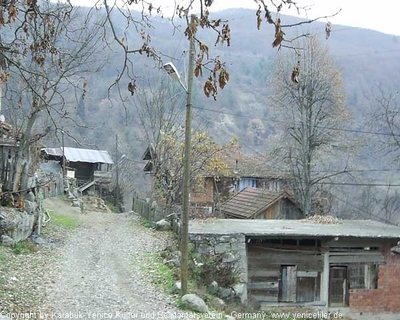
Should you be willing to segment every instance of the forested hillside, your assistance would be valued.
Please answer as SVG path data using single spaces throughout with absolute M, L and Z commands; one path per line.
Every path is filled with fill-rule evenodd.
M 214 46 L 215 34 L 201 31 L 198 37 L 209 46 L 211 55 L 218 55 L 225 63 L 231 78 L 225 89 L 220 90 L 216 101 L 203 95 L 203 84 L 209 73 L 204 71 L 204 79 L 195 78 L 194 109 L 194 121 L 196 127 L 206 128 L 217 141 L 226 142 L 237 136 L 244 152 L 258 154 L 267 159 L 270 148 L 280 131 L 281 119 L 271 103 L 271 90 L 276 58 L 280 55 L 295 52 L 284 48 L 279 51 L 272 48 L 273 30 L 264 25 L 257 31 L 254 10 L 228 10 L 217 14 L 228 19 L 233 34 L 230 47 Z M 342 181 L 361 183 L 378 181 L 383 184 L 394 184 L 396 176 L 391 172 L 376 169 L 394 169 L 393 164 L 384 151 L 378 151 L 381 145 L 371 143 L 380 140 L 381 136 L 374 134 L 382 129 L 373 126 L 371 115 L 378 111 L 378 105 L 370 100 L 378 94 L 379 88 L 392 92 L 400 81 L 400 37 L 368 30 L 334 25 L 329 39 L 325 40 L 324 21 L 310 24 L 306 32 L 318 35 L 322 44 L 329 48 L 332 58 L 342 71 L 350 118 L 346 125 L 348 129 L 345 139 L 356 143 L 358 148 L 351 148 L 347 156 L 338 158 L 336 170 L 350 171 Z M 156 90 L 160 84 L 173 87 L 177 101 L 182 105 L 182 111 L 185 105 L 185 94 L 178 84 L 174 83 L 151 58 L 136 54 L 130 78 L 124 77 L 119 82 L 122 94 L 112 84 L 122 68 L 122 52 L 115 46 L 112 53 L 105 57 L 98 51 L 99 58 L 107 58 L 106 66 L 98 73 L 86 76 L 85 98 L 78 98 L 70 107 L 70 112 L 74 113 L 82 127 L 69 128 L 71 138 L 66 137 L 66 143 L 71 146 L 94 147 L 106 149 L 117 158 L 123 154 L 127 155 L 127 171 L 123 174 L 130 182 L 134 181 L 135 192 L 146 193 L 142 171 L 144 165 L 141 156 L 149 142 L 140 124 L 137 107 L 140 103 L 136 95 L 130 96 L 126 86 L 133 79 L 138 90 Z M 188 40 L 183 34 L 184 25 L 174 29 L 168 20 L 157 19 L 149 31 L 152 45 L 159 50 L 162 63 L 173 61 L 183 76 L 187 72 Z M 377 188 L 371 185 L 369 191 L 361 186 L 346 186 L 335 185 L 336 193 L 342 193 L 337 204 L 347 212 L 365 217 L 365 209 L 358 210 L 363 204 L 360 199 L 370 193 L 386 192 L 386 185 L 375 192 Z M 60 145 L 60 135 L 45 138 L 45 144 L 49 146 Z M 127 36 L 140 39 L 140 35 L 134 30 L 128 31 Z M 255 122 L 260 128 L 255 139 L 252 126 Z M 342 194 L 350 194 L 346 188 L 350 188 L 357 201 Z M 116 154 L 116 135 L 119 142 L 118 157 Z M 123 33 L 124 27 L 122 21 L 117 32 Z M 288 22 L 298 22 L 297 18 L 288 18 Z M 295 35 L 298 31 L 293 28 L 291 32 Z

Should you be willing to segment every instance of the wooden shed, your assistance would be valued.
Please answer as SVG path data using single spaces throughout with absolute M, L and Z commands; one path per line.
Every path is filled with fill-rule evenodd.
M 113 162 L 107 151 L 103 150 L 86 149 L 65 147 L 63 152 L 62 148 L 43 148 L 42 151 L 45 159 L 58 161 L 62 164 L 65 158 L 66 165 L 68 168 L 74 170 L 78 185 L 84 184 L 95 180 L 95 172 L 103 172 L 105 173 L 111 170 Z
M 239 259 L 242 272 L 242 281 L 247 288 L 246 300 L 251 296 L 259 302 L 264 311 L 278 307 L 306 307 L 318 310 L 347 310 L 353 313 L 396 313 L 400 317 L 400 253 L 400 227 L 368 220 L 349 220 L 319 219 L 285 220 L 254 220 L 220 219 L 209 221 L 192 221 L 189 227 L 189 238 L 201 244 L 200 249 L 208 254 L 224 254 L 228 252 Z M 220 245 L 225 240 L 234 239 L 230 245 Z M 216 243 L 214 247 L 204 250 L 204 246 Z
M 299 219 L 303 218 L 303 215 L 295 200 L 293 198 L 287 191 L 276 192 L 264 189 L 247 187 L 235 195 L 220 207 L 221 214 L 223 214 L 226 218 L 247 219 Z

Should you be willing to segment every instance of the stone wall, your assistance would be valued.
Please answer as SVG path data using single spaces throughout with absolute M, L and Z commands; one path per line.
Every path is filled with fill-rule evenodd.
M 201 234 L 189 234 L 189 240 L 194 245 L 194 249 L 198 254 L 206 256 L 222 255 L 223 262 L 232 263 L 237 277 L 237 283 L 231 288 L 234 295 L 239 297 L 243 304 L 247 304 L 247 256 L 245 236 L 241 234 L 229 235 L 215 235 L 211 234 L 207 235 Z
M 3 210 L 0 210 L 0 227 L 1 243 L 10 245 L 26 239 L 31 235 L 38 218 L 39 213 L 35 210 L 34 212 L 19 211 L 18 209 L 10 208 L 3 208 Z

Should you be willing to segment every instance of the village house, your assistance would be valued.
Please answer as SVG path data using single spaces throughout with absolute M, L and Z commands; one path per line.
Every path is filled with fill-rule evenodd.
M 343 220 L 321 218 L 317 219 L 291 220 L 254 220 L 222 219 L 205 222 L 191 221 L 189 228 L 189 236 L 198 252 L 209 255 L 222 254 L 230 254 L 236 257 L 236 267 L 243 290 L 241 298 L 243 303 L 255 298 L 264 310 L 280 307 L 308 307 L 317 310 L 337 310 L 354 315 L 361 314 L 396 313 L 400 314 L 400 253 L 400 247 L 396 245 L 400 237 L 400 227 L 385 224 L 368 220 Z
M 111 181 L 111 175 L 108 173 L 112 170 L 113 161 L 107 151 L 103 150 L 86 149 L 66 147 L 64 149 L 64 154 L 62 147 L 58 148 L 42 148 L 42 154 L 43 158 L 48 161 L 50 160 L 57 161 L 63 166 L 65 160 L 66 173 L 65 173 L 67 177 L 75 178 L 81 192 L 94 185 L 97 184 L 101 187 L 105 184 L 109 184 Z
M 283 189 L 287 183 L 286 178 L 276 174 L 266 166 L 265 160 L 255 156 L 245 155 L 239 152 L 220 155 L 221 159 L 226 165 L 226 171 L 223 175 L 210 172 L 204 172 L 204 182 L 202 188 L 193 188 L 190 194 L 190 201 L 191 205 L 197 212 L 201 211 L 207 214 L 215 213 L 216 207 L 247 187 L 260 188 L 277 192 Z M 141 159 L 147 161 L 142 171 L 150 175 L 150 184 L 152 189 L 154 182 L 154 162 L 156 155 L 154 147 L 151 144 L 145 151 Z
M 220 206 L 219 210 L 222 216 L 226 218 L 247 219 L 300 219 L 304 217 L 296 201 L 288 192 L 284 190 L 277 192 L 259 188 L 246 187 Z

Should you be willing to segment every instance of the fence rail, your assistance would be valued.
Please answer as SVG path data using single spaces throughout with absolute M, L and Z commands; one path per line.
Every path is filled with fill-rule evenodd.
M 133 200 L 132 210 L 137 213 L 144 219 L 149 221 L 156 222 L 167 217 L 169 215 L 174 212 L 178 212 L 173 208 L 161 208 L 156 205 L 151 205 L 153 204 L 152 200 L 141 199 L 139 198 L 134 197 Z

